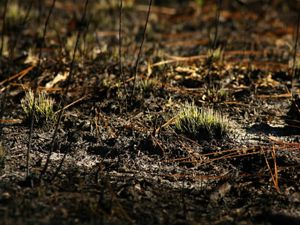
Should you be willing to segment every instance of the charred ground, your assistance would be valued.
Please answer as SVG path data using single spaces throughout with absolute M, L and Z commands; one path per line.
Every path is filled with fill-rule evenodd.
M 223 1 L 218 21 L 218 6 L 212 1 L 205 1 L 201 7 L 193 1 L 156 1 L 152 8 L 136 80 L 134 71 L 137 54 L 142 38 L 148 6 L 146 1 L 136 1 L 132 6 L 129 0 L 123 3 L 122 72 L 120 68 L 118 32 L 119 26 L 119 14 L 118 1 L 90 1 L 85 21 L 81 21 L 84 5 L 83 1 L 57 1 L 49 21 L 46 37 L 42 36 L 44 24 L 53 1 L 38 2 L 8 1 L 5 24 L 1 34 L 3 46 L 0 60 L 1 94 L 0 207 L 0 224 L 252 224 L 300 224 L 299 133 L 299 100 L 292 97 L 291 91 L 293 83 L 297 84 L 293 69 L 298 6 L 294 1 L 251 1 L 245 4 L 235 1 Z M 187 101 L 201 107 L 211 107 L 225 114 L 231 122 L 231 132 L 221 140 L 194 140 L 176 131 L 173 119 Z M 61 100 L 65 101 L 66 108 L 60 123 L 47 171 L 41 176 L 53 138 L 55 123 L 35 124 L 32 136 L 30 164 L 30 179 L 26 179 L 26 152 L 28 148 L 30 126 L 21 107 L 21 100 L 29 89 L 37 82 L 40 90 L 45 90 L 57 103 L 54 109 L 59 113 Z M 77 53 L 72 68 L 74 78 L 67 83 L 77 32 L 81 29 L 81 36 Z M 42 46 L 41 63 L 37 69 L 39 50 Z M 1 2 L 1 14 L 6 4 Z

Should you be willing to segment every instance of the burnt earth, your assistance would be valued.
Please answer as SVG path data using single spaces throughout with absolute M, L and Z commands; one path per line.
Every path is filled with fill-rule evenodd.
M 134 69 L 135 62 L 142 38 L 148 6 L 146 1 L 124 1 L 123 18 L 122 59 L 123 71 L 119 65 L 119 42 L 118 38 L 119 16 L 118 1 L 89 1 L 85 22 L 80 20 L 84 7 L 84 1 L 57 0 L 49 22 L 46 37 L 42 38 L 42 32 L 52 1 L 8 1 L 5 27 L 1 16 L 0 36 L 5 40 L 0 58 L 1 113 L 0 180 L 0 224 L 10 225 L 39 224 L 247 224 L 300 224 L 300 164 L 298 80 L 292 75 L 300 69 L 292 70 L 299 4 L 294 1 L 275 0 L 271 1 L 222 1 L 219 21 L 215 20 L 218 7 L 214 1 L 205 1 L 201 7 L 194 1 L 154 1 L 136 79 Z M 194 140 L 175 131 L 174 118 L 187 101 L 201 107 L 212 107 L 228 117 L 231 129 L 226 138 L 219 140 Z M 36 81 L 41 89 L 56 101 L 55 109 L 58 113 L 64 100 L 66 106 L 53 143 L 56 122 L 34 124 L 29 162 L 30 176 L 26 176 L 26 154 L 29 142 L 30 123 L 21 108 L 20 100 L 29 88 L 33 88 Z M 81 30 L 80 44 L 72 68 L 73 78 L 68 85 L 66 78 L 70 69 L 77 31 Z M 43 171 L 48 154 L 53 149 L 47 170 Z M 0 14 L 4 15 L 5 1 L 0 1 Z M 39 51 L 42 46 L 41 65 L 37 66 Z M 12 9 L 17 6 L 17 15 L 13 15 Z M 299 49 L 296 56 L 299 64 Z

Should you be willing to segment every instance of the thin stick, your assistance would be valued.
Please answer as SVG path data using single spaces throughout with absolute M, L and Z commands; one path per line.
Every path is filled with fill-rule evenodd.
M 222 0 L 218 0 L 217 6 L 218 6 L 216 14 L 215 28 L 215 32 L 214 39 L 212 45 L 212 50 L 215 50 L 217 46 L 216 47 L 217 43 L 218 35 L 219 28 L 220 18 L 220 14 L 222 6 Z
M 214 39 L 210 48 L 212 52 L 216 50 L 217 46 L 217 43 L 219 28 L 220 14 L 222 6 L 222 0 L 218 0 L 217 3 L 217 9 L 215 23 L 215 28 Z M 210 89 L 212 85 L 212 76 L 210 75 L 212 66 L 212 54 L 209 58 L 209 64 L 207 73 L 208 75 L 209 80 L 208 81 L 207 89 Z
M 143 32 L 143 35 L 141 43 L 139 49 L 137 57 L 135 64 L 134 71 L 134 79 L 132 91 L 131 100 L 133 96 L 135 91 L 137 75 L 138 71 L 138 67 L 140 62 L 140 58 L 142 51 L 143 45 L 145 40 L 147 27 L 151 11 L 152 1 L 153 0 L 150 0 L 148 9 L 147 16 Z
M 68 150 L 67 152 L 66 150 L 60 162 L 59 166 L 58 166 L 50 180 L 51 183 L 57 176 L 61 170 L 64 162 L 67 155 Z M 69 148 L 71 148 L 70 146 L 69 144 Z
M 123 4 L 123 0 L 120 0 L 119 13 L 119 62 L 120 76 L 123 77 L 123 73 L 122 60 L 122 16 Z
M 120 76 L 122 80 L 124 86 L 125 94 L 125 108 L 127 112 L 127 95 L 128 95 L 126 87 L 126 80 L 123 73 L 122 56 L 122 23 L 123 5 L 123 0 L 120 0 L 119 11 L 119 64 Z
M 278 173 L 278 169 L 276 157 L 276 153 L 274 145 L 273 144 L 272 152 L 272 156 L 274 163 L 274 181 L 275 181 L 274 183 L 275 187 L 278 192 L 279 194 L 280 192 L 279 186 L 278 182 L 279 180 Z
M 274 146 L 273 146 L 271 154 L 272 154 L 272 156 L 274 164 L 274 172 L 273 172 L 271 167 L 269 163 L 266 155 L 264 151 L 264 156 L 266 164 L 269 170 L 272 180 L 272 181 L 277 192 L 280 193 L 280 190 L 278 184 L 278 171 L 276 159 L 276 155 Z
M 32 137 L 34 129 L 34 120 L 36 108 L 35 105 L 37 97 L 38 81 L 36 77 L 34 84 L 34 96 L 33 103 L 30 115 L 30 125 L 29 138 L 27 151 L 26 158 L 26 177 L 29 177 L 30 172 L 29 168 L 30 154 L 32 143 Z M 47 31 L 48 24 L 50 20 L 50 17 L 53 11 L 56 1 L 57 0 L 53 0 L 47 17 L 45 23 L 43 31 L 42 42 L 41 46 L 40 46 L 38 58 L 37 68 L 37 72 L 36 73 L 38 77 L 40 73 L 41 61 L 42 50 L 45 40 L 45 38 Z
M 293 59 L 292 70 L 292 87 L 291 91 L 292 95 L 292 99 L 294 96 L 295 93 L 296 95 L 294 88 L 295 90 L 295 86 L 296 78 L 299 78 L 298 76 L 296 77 L 297 73 L 296 75 L 296 63 L 297 53 L 297 49 L 299 37 L 300 18 L 300 10 L 298 13 L 297 26 L 296 31 L 296 35 L 294 49 Z
M 82 97 L 69 104 L 65 106 L 61 109 L 55 112 L 54 114 L 57 114 L 64 110 L 66 110 L 68 108 L 81 101 L 88 97 L 87 95 L 86 95 Z
M 78 48 L 81 35 L 83 30 L 81 26 L 80 29 L 78 29 L 75 46 L 73 51 L 72 60 L 70 66 L 69 74 L 67 79 L 66 82 L 66 86 L 64 90 L 63 95 L 65 98 L 62 99 L 62 107 L 63 109 L 66 103 L 66 97 L 69 90 L 71 81 L 73 80 L 75 59 Z M 49 164 L 50 162 L 50 158 L 54 149 L 55 143 L 56 143 L 57 135 L 59 127 L 64 111 L 65 110 L 61 110 L 58 115 L 58 117 L 53 134 L 49 152 L 48 153 L 46 161 L 44 166 L 40 174 L 39 179 L 40 181 L 46 172 Z M 82 24 L 86 17 L 87 8 L 89 0 L 86 0 L 83 13 L 81 20 L 81 24 Z

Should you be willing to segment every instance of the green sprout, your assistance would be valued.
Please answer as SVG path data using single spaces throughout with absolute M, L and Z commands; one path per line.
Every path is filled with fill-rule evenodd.
M 175 121 L 175 128 L 177 132 L 182 133 L 193 139 L 200 140 L 222 139 L 228 134 L 229 130 L 229 122 L 227 118 L 223 116 L 218 112 L 210 108 L 200 108 L 192 104 L 185 104 L 184 108 L 180 111 Z
M 221 61 L 223 58 L 224 52 L 222 48 L 220 47 L 219 47 L 215 49 L 209 49 L 207 55 L 208 59 L 214 62 L 219 61 Z
M 38 93 L 34 104 L 34 93 L 30 90 L 29 90 L 21 101 L 21 105 L 24 112 L 26 116 L 26 120 L 27 120 L 31 117 L 33 108 L 35 107 L 35 114 L 34 118 L 37 123 L 39 124 L 43 124 L 46 122 L 52 122 L 56 120 L 56 116 L 53 109 L 54 105 L 54 100 L 47 96 L 46 92 L 42 92 Z
M 157 85 L 156 81 L 153 79 L 145 79 L 138 82 L 138 87 L 141 91 L 143 93 L 148 94 L 154 91 L 154 90 Z
M 207 89 L 205 94 L 202 96 L 202 100 L 215 103 L 224 101 L 228 98 L 229 94 L 228 90 L 223 88 L 218 89 L 214 87 L 210 89 Z

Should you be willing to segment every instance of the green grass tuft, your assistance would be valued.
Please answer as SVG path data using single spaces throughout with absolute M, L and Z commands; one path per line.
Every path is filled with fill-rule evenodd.
M 139 80 L 138 85 L 137 85 L 141 92 L 142 93 L 146 94 L 146 95 L 150 93 L 155 91 L 155 89 L 157 86 L 157 84 L 155 80 L 153 79 L 145 79 L 140 81 Z
M 54 100 L 47 96 L 46 92 L 41 92 L 37 94 L 37 96 L 35 104 L 35 118 L 34 118 L 37 123 L 42 125 L 46 122 L 53 122 L 56 120 L 56 116 L 53 109 L 54 105 Z M 21 105 L 26 117 L 27 118 L 24 119 L 29 120 L 30 116 L 31 116 L 34 103 L 34 93 L 30 90 L 26 92 L 24 97 L 21 101 Z
M 226 137 L 229 131 L 229 122 L 227 118 L 223 116 L 218 112 L 210 108 L 200 108 L 192 104 L 185 104 L 184 108 L 180 111 L 175 121 L 175 127 L 177 132 L 182 133 L 193 139 L 200 140 L 222 139 L 222 138 Z

